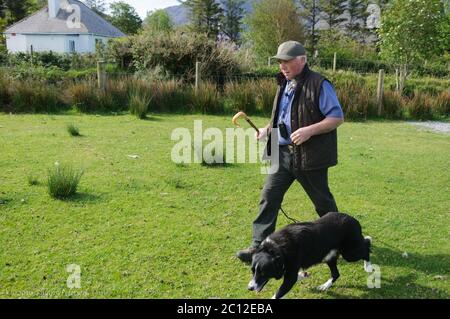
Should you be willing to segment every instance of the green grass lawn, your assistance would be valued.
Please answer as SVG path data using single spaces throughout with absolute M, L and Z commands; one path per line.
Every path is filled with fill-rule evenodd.
M 177 115 L 156 114 L 144 121 L 128 115 L 110 116 L 74 115 L 0 115 L 0 298 L 9 298 L 270 298 L 282 282 L 272 280 L 259 295 L 246 289 L 251 276 L 250 269 L 235 258 L 235 252 L 250 245 L 252 222 L 257 213 L 260 193 L 265 178 L 257 164 L 238 164 L 210 167 L 198 164 L 176 165 L 171 160 L 171 150 L 175 142 L 170 139 L 172 130 L 178 127 L 193 129 L 194 120 L 203 119 L 203 127 L 231 128 L 230 118 L 225 116 Z M 366 123 L 346 123 L 339 128 L 339 165 L 330 170 L 330 184 L 340 210 L 359 218 L 365 235 L 373 236 L 372 262 L 381 267 L 381 289 L 369 289 L 362 262 L 348 263 L 339 259 L 340 279 L 327 293 L 318 292 L 315 288 L 330 278 L 327 265 L 319 265 L 310 269 L 312 277 L 294 286 L 287 298 L 450 298 L 450 240 L 450 135 L 426 131 L 402 122 L 370 122 Z M 47 172 L 56 162 L 72 164 L 85 170 L 76 195 L 67 201 L 50 198 L 46 185 Z M 298 184 L 294 184 L 285 196 L 283 207 L 290 216 L 303 221 L 317 219 L 311 203 Z M 69 289 L 66 284 L 69 273 L 65 269 L 70 263 L 81 266 L 81 289 Z M 76 123 L 82 137 L 71 137 L 65 128 L 71 123 Z M 261 127 L 268 119 L 254 117 L 254 121 Z M 34 175 L 39 185 L 29 185 L 28 178 Z M 278 228 L 289 222 L 280 214 Z

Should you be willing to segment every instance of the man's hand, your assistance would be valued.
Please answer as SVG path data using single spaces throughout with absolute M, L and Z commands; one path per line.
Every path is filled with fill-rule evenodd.
M 344 122 L 344 118 L 338 118 L 328 117 L 320 122 L 306 127 L 301 128 L 297 130 L 290 135 L 291 139 L 294 144 L 299 145 L 309 140 L 312 136 L 327 133 L 335 129 L 339 126 Z
M 311 138 L 312 134 L 310 127 L 303 127 L 293 132 L 290 137 L 292 141 L 295 145 L 299 145 L 305 142 Z
M 267 134 L 268 130 L 267 127 L 263 127 L 265 128 L 259 128 L 259 135 L 258 132 L 255 132 L 255 138 L 259 141 L 264 139 L 267 138 Z

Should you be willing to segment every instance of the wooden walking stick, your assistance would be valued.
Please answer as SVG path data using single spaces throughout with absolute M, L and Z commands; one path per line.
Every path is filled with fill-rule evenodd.
M 258 133 L 259 136 L 259 130 L 253 123 L 249 118 L 244 112 L 241 111 L 234 115 L 232 119 L 232 123 L 238 127 L 240 127 L 241 126 L 237 123 L 237 119 L 240 117 L 244 117 L 244 118 Z

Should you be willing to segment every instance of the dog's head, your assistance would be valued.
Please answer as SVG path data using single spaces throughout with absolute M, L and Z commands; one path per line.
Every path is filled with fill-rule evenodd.
M 253 278 L 248 285 L 248 289 L 252 291 L 260 292 L 266 284 L 271 278 L 279 279 L 283 276 L 284 272 L 284 266 L 282 256 L 276 247 L 273 247 L 270 243 L 264 242 L 253 255 L 252 260 L 252 265 L 251 269 L 253 274 Z

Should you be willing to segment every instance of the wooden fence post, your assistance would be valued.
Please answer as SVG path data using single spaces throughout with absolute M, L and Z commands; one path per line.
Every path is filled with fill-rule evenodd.
M 34 65 L 34 49 L 32 44 L 30 47 L 31 63 L 31 65 Z
M 106 71 L 106 62 L 102 60 L 101 60 L 97 62 L 97 67 L 98 85 L 99 89 L 104 90 L 106 89 L 106 78 L 107 80 Z
M 337 71 L 336 70 L 337 55 L 336 51 L 334 54 L 333 63 L 333 72 Z
M 195 93 L 197 93 L 200 83 L 201 76 L 200 71 L 200 62 L 196 62 L 195 73 Z
M 383 105 L 382 104 L 383 100 L 384 84 L 384 69 L 380 69 L 379 72 L 377 88 L 377 98 L 378 112 L 378 116 L 381 116 L 382 114 L 382 109 Z

